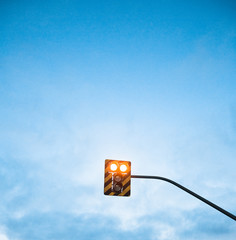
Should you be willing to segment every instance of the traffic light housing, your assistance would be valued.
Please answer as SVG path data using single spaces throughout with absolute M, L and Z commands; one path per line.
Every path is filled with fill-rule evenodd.
M 104 187 L 104 193 L 105 195 L 116 196 L 130 196 L 131 176 L 131 161 L 115 160 L 106 159 L 105 162 L 105 166 Z

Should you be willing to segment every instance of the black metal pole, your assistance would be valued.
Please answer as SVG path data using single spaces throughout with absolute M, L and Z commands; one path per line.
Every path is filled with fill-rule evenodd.
M 224 214 L 229 217 L 236 221 L 236 216 L 225 210 L 213 203 L 197 194 L 183 186 L 174 181 L 164 177 L 157 176 L 153 176 L 135 175 L 131 175 L 131 178 L 137 178 L 152 179 L 156 179 L 165 181 L 170 183 L 176 186 L 190 194 L 207 204 Z

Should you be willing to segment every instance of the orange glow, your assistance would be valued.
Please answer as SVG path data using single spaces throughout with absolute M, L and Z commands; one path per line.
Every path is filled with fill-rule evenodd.
M 120 167 L 121 172 L 126 172 L 128 168 L 126 164 L 122 164 Z
M 111 171 L 116 171 L 118 167 L 116 163 L 112 163 L 110 166 Z

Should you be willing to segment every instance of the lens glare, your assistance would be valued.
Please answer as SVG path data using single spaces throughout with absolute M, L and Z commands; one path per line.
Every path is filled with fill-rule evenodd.
M 114 163 L 110 165 L 110 169 L 113 171 L 117 170 L 117 165 Z
M 127 171 L 127 166 L 124 164 L 123 163 L 120 167 L 120 170 L 123 172 Z

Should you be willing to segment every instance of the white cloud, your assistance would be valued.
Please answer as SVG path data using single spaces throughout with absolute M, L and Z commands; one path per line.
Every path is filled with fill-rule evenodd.
M 9 239 L 5 234 L 1 233 L 0 234 L 0 240 L 9 240 Z
M 21 179 L 13 178 L 14 185 L 5 196 L 6 202 L 12 201 L 20 195 L 29 196 L 28 191 L 24 192 L 24 187 L 32 178 L 36 182 L 30 187 L 34 190 L 32 196 L 27 198 L 28 203 L 12 211 L 13 218 L 19 219 L 33 212 L 59 212 L 72 213 L 77 215 L 96 214 L 118 219 L 121 230 L 134 230 L 146 224 L 140 220 L 146 216 L 157 216 L 164 211 L 172 219 L 177 218 L 184 222 L 193 223 L 184 217 L 185 211 L 191 212 L 202 207 L 199 201 L 186 193 L 169 184 L 154 180 L 132 180 L 131 198 L 126 199 L 103 196 L 103 170 L 105 158 L 132 160 L 132 174 L 160 175 L 177 181 L 200 194 L 207 194 L 203 197 L 212 197 L 223 198 L 225 192 L 232 192 L 236 189 L 231 183 L 235 175 L 234 146 L 229 147 L 218 135 L 219 127 L 224 122 L 227 127 L 226 132 L 232 132 L 227 122 L 227 114 L 222 114 L 225 105 L 214 108 L 219 101 L 214 98 L 210 99 L 208 95 L 212 86 L 218 91 L 217 99 L 221 101 L 224 94 L 214 81 L 218 70 L 208 71 L 208 67 L 214 68 L 220 65 L 221 61 L 213 60 L 209 57 L 202 59 L 207 54 L 203 51 L 203 55 L 199 54 L 187 57 L 180 65 L 173 66 L 172 73 L 165 73 L 160 77 L 172 83 L 176 86 L 180 83 L 178 88 L 173 87 L 169 96 L 173 106 L 167 104 L 167 109 L 163 109 L 156 103 L 154 109 L 145 104 L 143 108 L 143 112 L 134 114 L 132 122 L 124 116 L 118 117 L 101 117 L 94 122 L 84 126 L 80 121 L 78 116 L 74 114 L 74 121 L 63 118 L 59 121 L 47 119 L 50 123 L 44 128 L 35 133 L 33 129 L 12 131 L 6 132 L 1 141 L 13 147 L 5 155 L 18 160 L 18 165 L 23 164 L 22 171 L 32 177 L 22 184 L 18 185 Z M 159 223 L 151 225 L 156 233 L 153 239 L 174 239 L 175 231 L 174 226 Z M 186 83 L 195 73 L 199 80 Z M 162 96 L 153 100 L 162 102 L 168 98 Z M 196 94 L 195 98 L 187 101 L 192 91 Z M 224 179 L 218 180 L 218 174 L 224 172 Z M 230 200 L 222 199 L 222 200 L 233 204 L 235 195 Z M 205 81 L 207 77 L 211 79 L 205 88 Z M 181 101 L 177 99 L 180 94 L 185 94 Z M 172 216 L 174 211 L 182 212 L 176 216 Z M 6 240 L 6 235 L 2 234 L 0 240 Z M 203 90 L 203 100 L 198 98 Z M 204 98 L 211 102 L 205 103 Z M 190 67 L 194 61 L 194 68 Z M 223 126 L 220 131 L 225 131 Z M 223 101 L 227 103 L 227 98 Z
M 6 234 L 5 231 L 6 233 L 6 227 L 5 226 L 1 226 L 0 224 L 0 240 L 10 240 Z
M 171 239 L 176 240 L 180 238 L 176 238 L 176 232 L 175 227 L 172 226 L 168 224 L 164 224 L 160 222 L 153 222 L 155 223 L 151 223 L 153 228 L 152 239 L 155 240 L 169 240 Z

